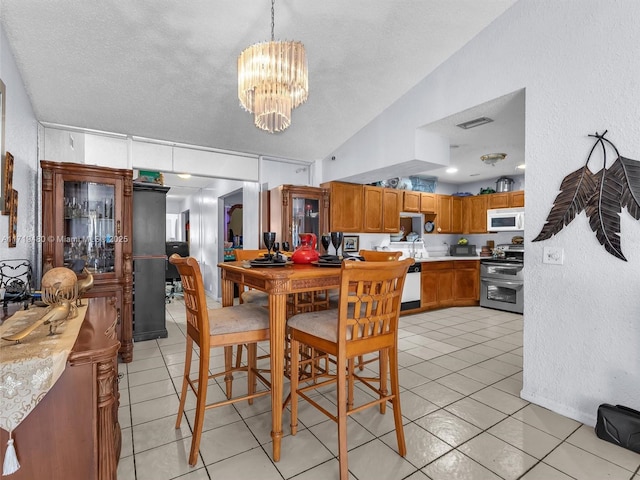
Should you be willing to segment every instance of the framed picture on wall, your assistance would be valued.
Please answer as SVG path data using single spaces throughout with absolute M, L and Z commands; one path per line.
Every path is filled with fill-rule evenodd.
M 2 212 L 5 215 L 10 215 L 11 209 L 11 199 L 13 187 L 13 180 L 14 158 L 12 154 L 7 151 L 3 163 L 2 173 L 3 177 L 2 186 L 3 197 Z
M 16 247 L 17 239 L 17 223 L 18 201 L 18 192 L 14 189 L 12 189 L 10 194 L 6 195 L 10 198 L 10 206 L 8 240 L 8 247 Z
M 345 235 L 343 238 L 343 252 L 359 252 L 359 236 Z
M 4 154 L 4 146 L 5 134 L 4 136 L 5 128 L 5 117 L 6 93 L 5 84 L 0 79 L 0 155 Z M 6 192 L 2 191 L 0 193 L 4 194 Z
M 0 163 L 3 163 L 4 159 L 5 143 L 5 119 L 6 91 L 4 83 L 0 79 Z M 4 171 L 4 167 L 0 171 L 1 182 L 0 180 L 0 198 L 1 202 L 0 207 L 0 211 L 5 212 L 4 205 L 6 200 L 9 196 L 10 191 L 6 190 L 4 186 L 5 182 Z

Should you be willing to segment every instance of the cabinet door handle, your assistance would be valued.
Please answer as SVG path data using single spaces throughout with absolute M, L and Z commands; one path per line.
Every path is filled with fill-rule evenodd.
M 121 236 L 121 222 L 119 219 L 116 223 L 116 234 L 118 237 Z

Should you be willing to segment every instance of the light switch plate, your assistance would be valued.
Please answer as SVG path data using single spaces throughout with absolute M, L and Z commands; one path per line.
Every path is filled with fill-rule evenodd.
M 564 252 L 562 247 L 544 247 L 543 254 L 543 263 L 550 264 L 562 265 L 563 263 Z

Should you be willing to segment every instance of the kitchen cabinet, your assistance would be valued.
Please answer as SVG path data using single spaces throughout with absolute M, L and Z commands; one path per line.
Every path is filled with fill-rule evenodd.
M 363 232 L 372 233 L 382 232 L 384 228 L 384 222 L 383 213 L 384 209 L 383 205 L 384 199 L 384 188 L 371 186 L 363 186 L 364 204 L 363 227 Z
M 421 211 L 421 193 L 413 191 L 403 191 L 403 205 L 402 210 L 403 212 L 420 213 Z
M 421 309 L 430 309 L 447 307 L 453 305 L 454 295 L 454 278 L 453 261 L 440 261 L 436 262 L 423 262 L 421 274 Z
M 403 196 L 403 192 L 399 190 L 365 185 L 363 188 L 364 202 L 363 226 L 362 231 L 369 233 L 397 233 L 400 229 L 400 214 Z
M 449 195 L 436 195 L 437 210 L 436 221 L 436 229 L 438 233 L 463 233 L 463 205 L 462 198 Z
M 464 221 L 465 227 L 464 232 L 469 234 L 476 233 L 487 233 L 486 214 L 489 195 L 478 195 L 474 196 L 464 197 L 463 201 Z
M 347 233 L 362 231 L 363 218 L 362 214 L 363 210 L 363 185 L 340 182 L 329 182 L 321 185 L 321 187 L 327 189 L 329 193 L 329 231 L 341 231 Z
M 511 194 L 511 201 L 510 203 L 511 207 L 524 207 L 525 203 L 525 199 L 524 192 L 525 191 L 522 190 L 518 191 L 510 192 Z
M 420 192 L 420 212 L 424 213 L 428 213 L 432 214 L 436 212 L 437 205 L 436 204 L 436 194 L 432 193 L 428 193 Z
M 479 304 L 479 260 L 443 260 L 445 261 L 422 262 L 421 283 L 421 309 L 426 310 L 455 306 L 470 306 Z
M 453 295 L 454 299 L 453 304 L 456 306 L 470 306 L 479 304 L 479 260 L 458 260 L 453 262 L 454 266 L 453 291 Z
M 524 205 L 524 191 L 516 191 L 512 192 L 506 192 L 496 193 L 488 195 L 488 209 L 523 207 Z
M 400 229 L 400 213 L 402 205 L 402 191 L 393 189 L 385 188 L 383 191 L 383 233 L 397 233 Z
M 436 207 L 437 213 L 435 218 L 436 226 L 436 231 L 439 233 L 463 233 L 464 228 L 463 219 L 463 206 L 462 197 L 456 197 L 452 195 L 435 195 Z
M 452 233 L 452 224 L 451 220 L 452 212 L 452 197 L 449 195 L 437 195 L 437 206 L 436 229 L 438 233 Z
M 463 218 L 463 201 L 462 197 L 452 196 L 451 221 L 451 233 L 463 233 L 464 229 Z
M 118 169 L 83 164 L 43 161 L 41 162 L 42 176 L 42 235 L 43 273 L 54 267 L 73 267 L 83 263 L 94 279 L 94 287 L 84 295 L 88 297 L 111 297 L 116 299 L 116 312 L 117 322 L 115 327 L 120 346 L 119 353 L 125 363 L 133 360 L 132 321 L 132 280 L 133 276 L 132 247 L 132 170 Z
M 329 231 L 328 219 L 329 215 L 329 192 L 324 188 L 288 185 L 282 185 L 270 190 L 270 231 L 276 231 L 276 242 L 289 242 L 292 248 L 297 247 L 300 242 L 298 233 L 314 233 L 318 239 L 325 233 Z

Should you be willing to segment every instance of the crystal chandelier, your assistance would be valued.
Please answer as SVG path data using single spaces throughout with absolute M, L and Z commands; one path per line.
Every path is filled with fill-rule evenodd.
M 253 114 L 256 127 L 271 133 L 283 131 L 291 125 L 291 110 L 306 102 L 308 95 L 308 76 L 306 55 L 303 43 L 296 41 L 274 41 L 274 0 L 272 0 L 271 11 L 271 41 L 258 43 L 247 48 L 238 56 L 238 97 L 242 108 Z

